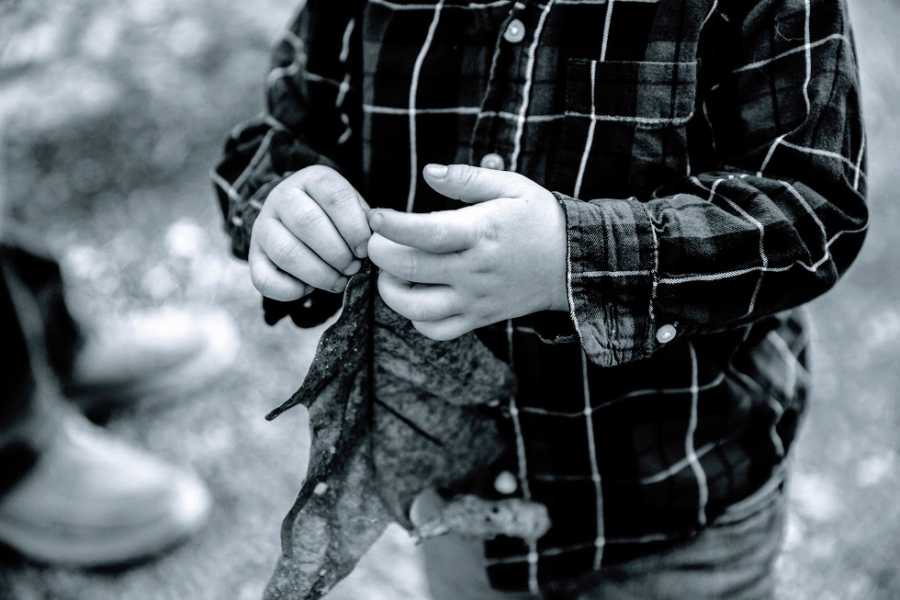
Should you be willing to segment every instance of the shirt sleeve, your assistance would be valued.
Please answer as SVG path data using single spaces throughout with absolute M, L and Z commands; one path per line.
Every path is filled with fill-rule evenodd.
M 650 199 L 608 199 L 584 201 L 557 194 L 567 221 L 567 280 L 570 314 L 587 356 L 597 365 L 609 367 L 644 358 L 675 338 L 725 330 L 810 301 L 833 286 L 859 253 L 867 227 L 865 137 L 860 111 L 858 68 L 843 0 L 809 0 L 801 11 L 783 12 L 792 3 L 772 0 L 752 3 L 749 12 L 716 15 L 738 35 L 701 58 L 701 64 L 718 64 L 713 81 L 701 86 L 698 112 L 705 121 L 720 164 L 657 190 Z M 784 54 L 774 55 L 768 42 L 774 20 L 797 45 Z M 761 68 L 769 69 L 765 78 L 758 76 Z
M 246 260 L 253 224 L 269 193 L 287 176 L 308 166 L 326 165 L 337 170 L 355 184 L 359 180 L 361 109 L 359 76 L 360 60 L 359 12 L 343 3 L 329 6 L 328 0 L 308 0 L 292 20 L 287 30 L 274 48 L 266 81 L 265 108 L 262 114 L 236 126 L 227 138 L 223 155 L 210 174 L 234 255 Z M 272 321 L 290 314 L 296 322 L 311 326 L 325 320 L 341 304 L 328 293 L 317 291 L 295 303 L 266 302 L 267 320 Z

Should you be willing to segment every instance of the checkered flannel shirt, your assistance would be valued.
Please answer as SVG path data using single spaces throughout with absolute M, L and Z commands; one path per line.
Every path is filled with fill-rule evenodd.
M 213 178 L 236 255 L 246 256 L 251 226 L 269 191 L 290 173 L 312 164 L 329 164 L 351 179 L 371 205 L 424 212 L 458 206 L 425 186 L 419 172 L 425 163 L 466 163 L 521 172 L 555 193 L 566 214 L 568 313 L 539 313 L 477 331 L 483 340 L 517 370 L 518 390 L 504 411 L 516 449 L 508 469 L 518 477 L 518 494 L 546 503 L 554 525 L 536 544 L 502 537 L 487 544 L 487 572 L 498 589 L 534 589 L 665 547 L 700 531 L 729 505 L 753 492 L 786 457 L 807 397 L 806 329 L 797 308 L 831 288 L 856 257 L 867 227 L 865 149 L 855 51 L 843 0 L 546 0 L 536 1 L 396 0 L 309 0 L 275 50 L 264 115 L 234 130 Z M 318 322 L 337 307 L 334 296 L 318 293 L 289 309 L 298 323 Z

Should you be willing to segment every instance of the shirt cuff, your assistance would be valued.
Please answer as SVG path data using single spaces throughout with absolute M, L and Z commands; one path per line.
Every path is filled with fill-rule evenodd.
M 251 236 L 254 223 L 260 212 L 265 199 L 281 180 L 281 178 L 273 178 L 265 183 L 244 203 L 231 203 L 226 218 L 225 228 L 231 240 L 231 251 L 234 256 L 242 260 L 248 259 Z
M 658 268 L 658 249 L 656 233 L 646 208 L 636 199 L 606 199 L 589 202 L 554 193 L 565 213 L 567 244 L 567 292 L 570 317 L 578 334 L 583 350 L 591 361 L 601 367 L 612 367 L 647 357 L 657 348 L 654 307 Z

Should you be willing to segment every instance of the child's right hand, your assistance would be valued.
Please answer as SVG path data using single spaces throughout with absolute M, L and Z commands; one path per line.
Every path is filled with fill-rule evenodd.
M 349 275 L 356 273 L 362 265 L 358 259 L 367 256 L 367 245 L 371 232 L 367 219 L 368 204 L 347 180 L 334 170 L 324 166 L 312 166 L 301 170 L 287 178 L 270 193 L 253 226 L 248 257 L 253 284 L 263 296 L 281 301 L 297 300 L 315 288 L 338 292 L 343 291 Z

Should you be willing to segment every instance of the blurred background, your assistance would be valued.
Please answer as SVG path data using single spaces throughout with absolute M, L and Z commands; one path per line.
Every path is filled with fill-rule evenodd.
M 269 424 L 262 416 L 297 388 L 322 329 L 299 331 L 285 323 L 273 329 L 264 326 L 245 265 L 229 258 L 207 175 L 226 133 L 235 123 L 260 111 L 269 47 L 296 8 L 291 1 L 62 0 L 0 3 L 0 183 L 11 216 L 37 230 L 64 261 L 75 305 L 86 315 L 171 304 L 222 305 L 238 320 L 244 342 L 237 365 L 216 385 L 173 406 L 115 414 L 109 426 L 114 432 L 175 462 L 192 465 L 210 484 L 217 503 L 210 526 L 187 544 L 143 566 L 129 570 L 90 572 L 42 568 L 0 550 L 0 598 L 81 600 L 216 599 L 257 600 L 279 552 L 278 527 L 299 486 L 307 460 L 305 416 L 296 410 Z M 900 5 L 894 0 L 850 1 L 860 54 L 870 141 L 870 195 L 872 223 L 866 247 L 854 268 L 834 292 L 814 304 L 814 401 L 795 453 L 786 552 L 778 568 L 783 598 L 866 599 L 900 598 L 900 410 L 900 291 L 898 239 L 900 204 L 893 197 L 900 181 Z M 357 571 L 334 592 L 335 600 L 426 599 L 418 553 L 401 530 L 391 529 Z

